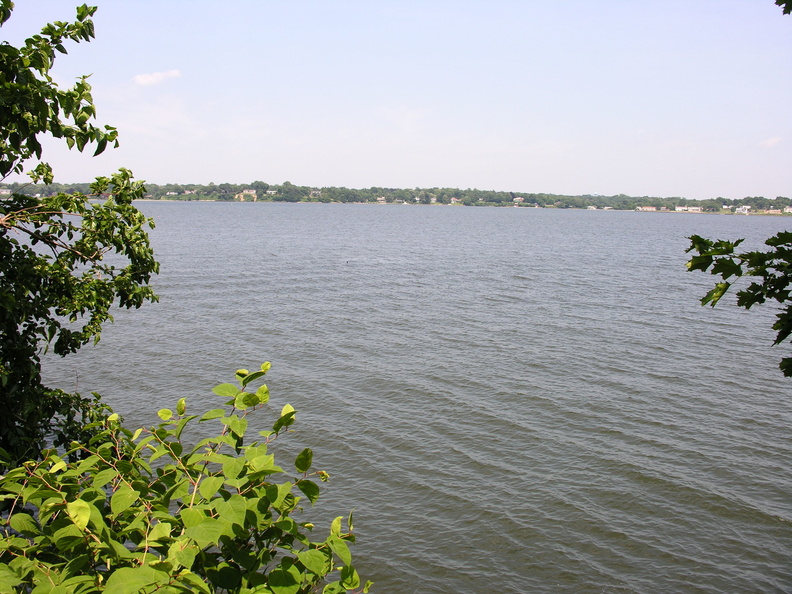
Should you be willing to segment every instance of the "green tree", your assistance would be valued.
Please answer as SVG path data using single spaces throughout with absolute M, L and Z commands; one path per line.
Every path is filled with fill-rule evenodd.
M 38 199 L 20 192 L 0 198 L 0 411 L 0 445 L 8 455 L 7 464 L 38 455 L 45 435 L 54 431 L 58 445 L 83 436 L 84 423 L 107 412 L 97 400 L 46 388 L 42 383 L 40 355 L 44 345 L 51 345 L 55 353 L 66 356 L 91 340 L 98 341 L 102 323 L 111 319 L 110 308 L 115 303 L 127 309 L 157 299 L 148 283 L 158 269 L 145 228 L 154 225 L 132 206 L 132 200 L 144 196 L 143 184 L 132 180 L 130 172 L 123 169 L 111 176 L 98 178 L 91 187 L 93 202 L 87 195 L 62 193 Z M 49 24 L 18 48 L 2 42 L 0 49 L 0 176 L 23 172 L 32 158 L 40 162 L 29 172 L 34 182 L 53 183 L 51 166 L 42 161 L 41 135 L 57 137 L 79 150 L 95 145 L 95 155 L 117 142 L 115 128 L 93 126 L 95 109 L 88 82 L 83 76 L 71 88 L 60 89 L 48 74 L 57 53 L 66 54 L 65 41 L 89 41 L 95 33 L 91 17 L 96 9 L 84 5 L 78 8 L 76 22 Z M 13 6 L 9 0 L 0 0 L 0 26 L 10 18 Z

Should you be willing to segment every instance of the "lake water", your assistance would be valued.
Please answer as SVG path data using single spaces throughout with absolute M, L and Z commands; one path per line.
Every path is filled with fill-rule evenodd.
M 155 284 L 162 302 L 118 315 L 97 346 L 65 359 L 46 361 L 49 383 L 86 392 L 97 390 L 133 425 L 155 423 L 157 409 L 186 396 L 192 413 L 219 405 L 210 388 L 231 379 L 235 369 L 273 361 L 268 383 L 276 410 L 288 401 L 299 410 L 296 434 L 274 451 L 295 452 L 306 445 L 314 448 L 314 463 L 333 477 L 304 519 L 326 522 L 355 508 L 356 568 L 381 593 L 610 592 L 792 592 L 792 380 L 782 378 L 776 364 L 788 351 L 772 345 L 773 307 L 747 312 L 733 306 L 733 297 L 714 309 L 698 305 L 715 277 L 685 271 L 687 235 L 747 239 L 750 247 L 787 226 L 784 218 L 537 209 L 309 204 L 148 202 L 138 206 L 157 223 L 151 237 L 163 269 Z M 271 413 L 260 412 L 261 428 L 273 422 Z

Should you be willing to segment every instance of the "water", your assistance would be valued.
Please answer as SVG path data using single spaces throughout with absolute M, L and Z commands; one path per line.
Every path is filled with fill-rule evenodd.
M 98 345 L 64 360 L 48 361 L 48 379 L 66 389 L 97 390 L 132 424 L 153 424 L 156 410 L 185 396 L 193 413 L 219 404 L 210 387 L 231 379 L 234 370 L 272 360 L 269 385 L 277 408 L 288 401 L 299 410 L 296 434 L 285 451 L 313 446 L 315 465 L 333 476 L 309 519 L 327 520 L 355 508 L 357 570 L 382 593 L 472 592 L 792 592 L 792 384 L 776 369 L 785 347 L 771 348 L 773 310 L 745 312 L 726 302 L 713 309 L 698 305 L 714 278 L 685 272 L 687 235 L 747 239 L 752 245 L 786 227 L 783 218 L 501 208 L 295 204 L 141 203 L 141 208 L 158 223 L 151 237 L 163 269 L 156 283 L 161 303 L 118 314 Z

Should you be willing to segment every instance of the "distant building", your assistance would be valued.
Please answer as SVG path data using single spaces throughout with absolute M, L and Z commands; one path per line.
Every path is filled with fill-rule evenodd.
M 687 210 L 689 211 L 687 212 L 702 212 L 702 208 L 697 206 L 689 206 Z
M 740 206 L 735 209 L 735 213 L 748 215 L 751 209 L 751 205 L 742 205 L 744 206 Z
M 640 206 L 636 208 L 636 211 L 647 212 L 653 212 L 657 210 L 657 207 L 653 206 Z
M 522 203 L 524 202 L 524 198 L 522 197 L 517 197 L 513 198 L 513 200 L 514 203 Z

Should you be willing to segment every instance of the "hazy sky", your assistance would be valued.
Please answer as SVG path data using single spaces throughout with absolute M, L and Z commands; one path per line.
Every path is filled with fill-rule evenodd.
M 699 198 L 792 195 L 792 16 L 785 16 L 772 0 L 366 0 L 227 0 L 99 0 L 94 42 L 69 46 L 69 55 L 57 58 L 54 75 L 62 86 L 89 72 L 100 123 L 118 127 L 122 147 L 94 159 L 47 143 L 44 151 L 60 182 L 86 181 L 124 166 L 152 183 L 290 182 L 313 186 L 451 187 L 575 194 L 624 194 Z M 16 44 L 51 20 L 72 20 L 77 0 L 19 0 L 10 21 L 0 31 L 2 39 Z

